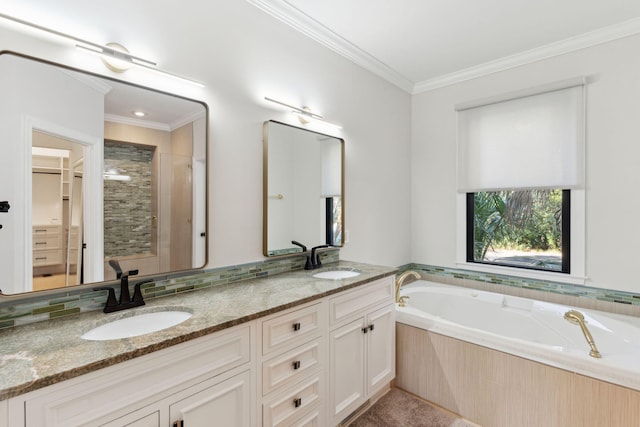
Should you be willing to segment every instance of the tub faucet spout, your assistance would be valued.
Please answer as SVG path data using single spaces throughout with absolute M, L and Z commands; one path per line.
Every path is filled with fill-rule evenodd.
M 407 296 L 400 297 L 400 289 L 402 285 L 407 278 L 407 277 L 412 276 L 417 280 L 421 278 L 420 274 L 413 270 L 406 271 L 396 278 L 395 287 L 395 302 L 399 304 L 403 308 L 405 304 L 404 300 L 410 298 Z
M 569 310 L 564 314 L 564 318 L 571 323 L 579 325 L 587 341 L 591 348 L 589 355 L 595 358 L 601 358 L 601 355 L 597 348 L 594 340 L 586 325 L 584 317 L 582 313 L 576 310 Z

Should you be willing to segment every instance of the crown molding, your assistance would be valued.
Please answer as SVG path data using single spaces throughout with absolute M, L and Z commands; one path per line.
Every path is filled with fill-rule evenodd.
M 173 122 L 169 123 L 169 129 L 172 131 L 193 122 L 199 119 L 206 117 L 206 111 L 198 111 L 194 113 L 184 117 L 182 117 Z
M 104 119 L 105 121 L 110 122 L 117 123 L 134 126 L 151 129 L 163 131 L 171 131 L 171 127 L 164 123 L 156 122 L 128 117 L 112 114 L 106 113 Z
M 251 4 L 339 54 L 413 95 L 422 93 L 491 74 L 539 61 L 640 33 L 640 18 L 636 18 L 543 46 L 441 76 L 414 83 L 374 57 L 351 43 L 290 4 L 285 0 L 246 0 Z
M 290 4 L 285 0 L 246 0 L 251 4 L 319 43 L 393 84 L 410 94 L 414 88 L 414 83 L 390 67 L 351 43 Z
M 411 94 L 418 94 L 506 70 L 546 59 L 593 46 L 640 33 L 640 17 L 586 33 L 519 53 L 455 72 L 431 79 L 416 83 Z

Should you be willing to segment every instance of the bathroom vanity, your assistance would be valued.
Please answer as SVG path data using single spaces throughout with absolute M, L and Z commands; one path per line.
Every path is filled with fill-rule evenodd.
M 361 274 L 352 278 L 333 280 L 314 278 L 312 272 L 302 270 L 149 301 L 146 307 L 113 314 L 92 313 L 19 327 L 0 332 L 3 347 L 0 371 L 3 387 L 0 393 L 0 427 L 77 425 L 96 426 L 195 426 L 215 424 L 229 426 L 314 426 L 335 425 L 387 387 L 395 375 L 394 269 L 341 261 L 327 268 L 357 269 Z M 193 316 L 178 325 L 161 331 L 130 338 L 102 341 L 84 341 L 80 336 L 97 325 L 137 310 L 156 311 L 165 309 L 189 310 Z

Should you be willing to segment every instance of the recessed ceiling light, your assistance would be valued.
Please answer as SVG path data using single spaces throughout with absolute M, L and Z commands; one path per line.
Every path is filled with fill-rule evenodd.
M 135 116 L 140 117 L 145 117 L 147 114 L 145 112 L 141 111 L 134 111 L 132 112 Z

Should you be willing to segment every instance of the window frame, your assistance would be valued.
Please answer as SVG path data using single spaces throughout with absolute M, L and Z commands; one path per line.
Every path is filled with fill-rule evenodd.
M 483 273 L 503 275 L 528 279 L 545 280 L 573 284 L 584 285 L 586 281 L 585 272 L 586 268 L 585 231 L 585 213 L 586 209 L 585 196 L 585 189 L 571 189 L 570 196 L 571 211 L 570 216 L 570 273 L 562 273 L 545 270 L 522 269 L 512 266 L 507 266 L 466 262 L 466 240 L 467 236 L 466 207 L 466 193 L 456 193 L 456 249 L 455 263 L 456 267 L 469 271 L 475 271 Z

